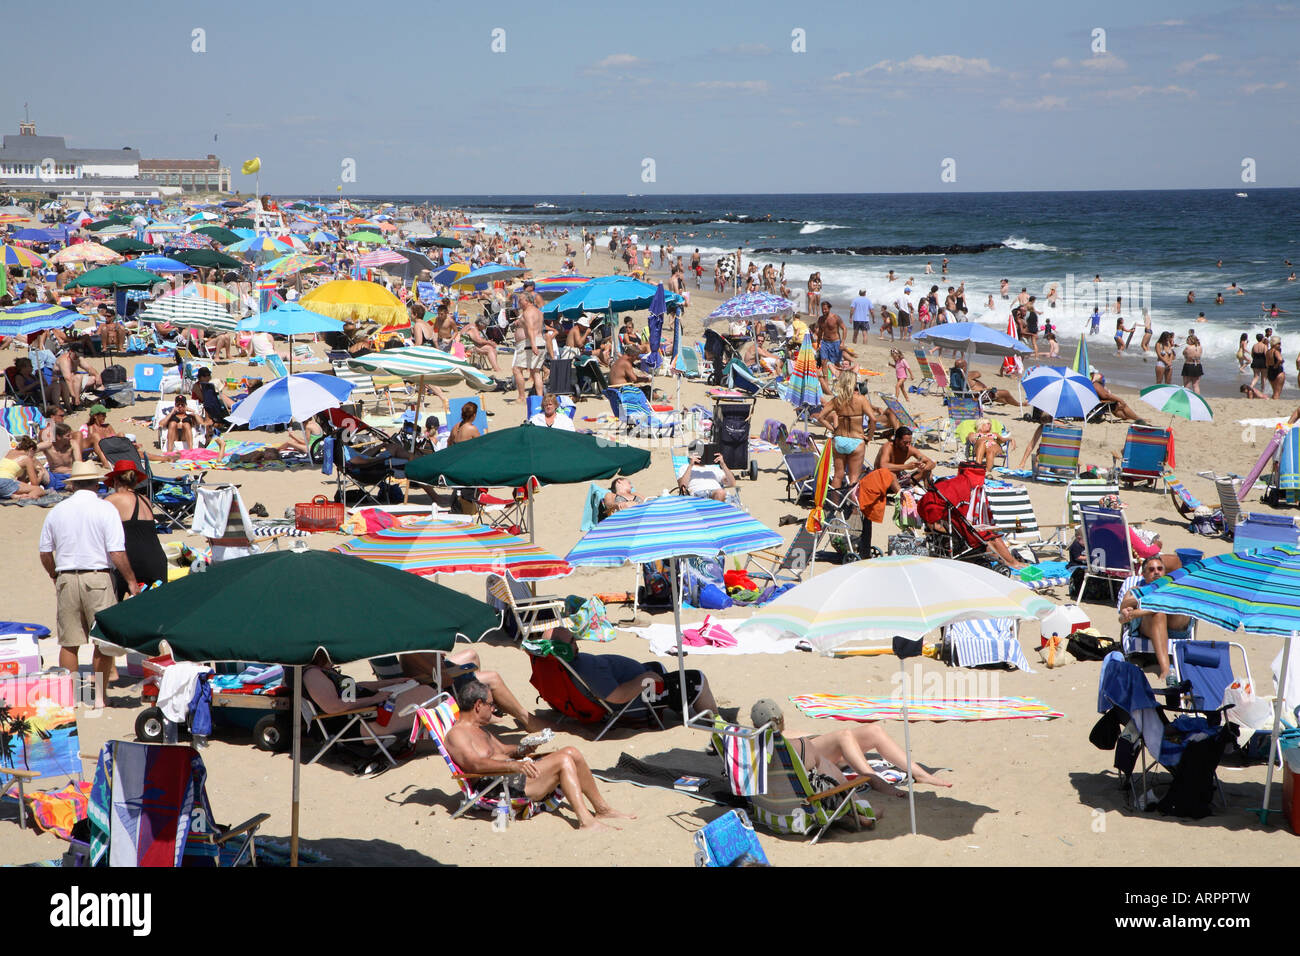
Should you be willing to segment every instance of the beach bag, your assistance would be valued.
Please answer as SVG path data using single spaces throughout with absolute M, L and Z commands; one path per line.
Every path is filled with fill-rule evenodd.
M 1110 638 L 1088 633 L 1084 631 L 1079 631 L 1071 635 L 1067 642 L 1066 650 L 1078 661 L 1100 661 L 1115 648 L 1115 641 Z
M 126 384 L 106 385 L 101 396 L 101 401 L 109 408 L 124 408 L 133 405 L 137 399 L 133 386 Z
M 339 530 L 344 520 L 346 509 L 343 503 L 329 501 L 324 495 L 318 495 L 311 502 L 295 504 L 295 525 L 297 529 L 311 532 L 328 531 L 333 532 Z
M 104 386 L 120 384 L 127 382 L 127 373 L 125 367 L 119 364 L 115 364 L 106 367 L 101 374 L 101 381 Z

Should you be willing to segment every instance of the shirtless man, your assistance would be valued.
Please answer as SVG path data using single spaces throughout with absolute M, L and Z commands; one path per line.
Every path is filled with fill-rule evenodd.
M 912 430 L 904 426 L 896 429 L 891 440 L 883 445 L 877 455 L 875 462 L 875 469 L 885 468 L 901 477 L 908 474 L 915 485 L 926 486 L 936 463 L 915 449 L 912 442 Z
M 482 774 L 511 774 L 509 789 L 538 801 L 546 799 L 558 786 L 585 831 L 611 829 L 605 822 L 613 818 L 636 819 L 632 815 L 621 813 L 613 809 L 601 794 L 585 759 L 579 751 L 570 746 L 534 759 L 519 748 L 506 745 L 486 729 L 493 717 L 493 693 L 486 685 L 476 680 L 465 683 L 458 693 L 459 714 L 456 722 L 448 732 L 445 741 L 450 755 L 463 772 Z
M 845 329 L 843 320 L 832 311 L 832 303 L 824 301 L 820 303 L 821 313 L 816 326 L 816 335 L 819 343 L 818 356 L 824 363 L 834 367 L 839 367 L 843 360 L 842 345 Z
M 1091 373 L 1091 381 L 1099 399 L 1103 402 L 1113 402 L 1113 414 L 1122 419 L 1142 424 L 1146 424 L 1126 403 L 1104 386 L 1104 377 L 1098 372 Z
M 519 401 L 524 403 L 527 392 L 527 382 L 531 376 L 533 390 L 539 397 L 545 392 L 542 373 L 546 356 L 542 313 L 539 307 L 540 297 L 534 293 L 524 292 L 519 295 L 520 314 L 514 325 L 515 339 L 515 350 L 512 368 Z
M 498 349 L 495 343 L 484 335 L 483 331 L 488 321 L 484 318 L 479 318 L 475 322 L 467 324 L 461 332 L 471 343 L 469 350 L 470 354 L 480 354 L 485 356 L 493 373 L 500 374 Z
M 978 394 L 981 403 L 986 404 L 993 402 L 1018 407 L 1023 407 L 1018 398 L 1007 390 L 988 386 L 982 381 L 978 372 L 968 368 L 965 358 L 959 358 L 954 363 L 954 369 L 960 369 L 964 372 L 968 391 Z
M 582 353 L 590 333 L 591 321 L 589 317 L 583 316 L 569 330 L 566 335 L 565 344 L 560 353 L 560 359 L 576 360 Z
M 1163 576 L 1166 570 L 1162 556 L 1156 554 L 1143 562 L 1140 575 L 1134 575 L 1127 579 L 1121 589 L 1118 607 L 1120 622 L 1126 625 L 1137 620 L 1139 633 L 1151 641 L 1156 657 L 1159 679 L 1169 682 L 1170 671 L 1169 640 L 1172 632 L 1180 638 L 1185 637 L 1191 622 L 1190 616 L 1168 614 L 1156 611 L 1141 609 L 1132 590 L 1135 586 L 1151 583 Z
M 73 463 L 81 460 L 82 456 L 80 441 L 74 439 L 71 427 L 60 421 L 53 425 L 52 436 L 49 440 L 41 441 L 36 449 L 44 453 L 50 473 L 69 474 Z
M 650 377 L 637 368 L 636 363 L 644 352 L 642 346 L 638 344 L 629 345 L 622 354 L 615 358 L 610 368 L 609 383 L 612 388 L 624 385 L 633 385 L 651 381 Z

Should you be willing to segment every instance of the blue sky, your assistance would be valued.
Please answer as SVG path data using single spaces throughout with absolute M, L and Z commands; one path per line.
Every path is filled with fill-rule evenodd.
M 1240 188 L 1243 158 L 1255 159 L 1256 187 L 1299 186 L 1300 3 L 1106 2 L 1071 6 L 1039 2 L 848 5 L 812 2 L 455 4 L 410 0 L 195 4 L 53 0 L 4 12 L 6 82 L 0 85 L 0 130 L 14 132 L 28 102 L 40 133 L 64 135 L 77 147 L 136 146 L 147 157 L 192 157 L 214 152 L 235 169 L 236 188 L 252 190 L 252 178 L 238 175 L 239 161 L 258 154 L 264 192 L 334 193 L 346 158 L 356 162 L 348 193 L 599 193 L 975 191 L 1056 188 Z M 944 159 L 954 159 L 955 182 L 941 181 Z M 203 29 L 206 52 L 194 52 L 193 30 Z M 45 40 L 51 23 L 59 24 L 65 41 Z M 504 53 L 491 50 L 496 29 L 504 30 Z M 646 158 L 654 160 L 654 182 L 641 179 Z

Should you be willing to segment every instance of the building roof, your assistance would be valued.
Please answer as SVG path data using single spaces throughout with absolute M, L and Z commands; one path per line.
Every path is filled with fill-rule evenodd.
M 5 135 L 0 146 L 0 161 L 41 163 L 46 157 L 55 160 L 99 164 L 130 164 L 139 162 L 140 152 L 135 148 L 109 149 L 84 149 L 67 147 L 64 136 Z
M 215 156 L 205 159 L 141 159 L 139 164 L 142 171 L 169 170 L 189 170 L 216 171 L 220 169 L 220 162 Z

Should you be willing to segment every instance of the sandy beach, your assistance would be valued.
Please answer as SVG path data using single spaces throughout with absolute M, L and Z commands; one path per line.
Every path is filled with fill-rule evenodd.
M 1087 742 L 1095 720 L 1099 664 L 1076 662 L 1052 671 L 1038 663 L 1038 625 L 1026 623 L 1020 637 L 1035 673 L 958 670 L 928 659 L 915 666 L 961 687 L 994 688 L 997 696 L 1031 696 L 1066 714 L 1062 719 L 913 724 L 912 745 L 917 758 L 952 782 L 952 788 L 917 787 L 917 837 L 908 833 L 907 801 L 875 795 L 872 803 L 885 814 L 873 832 L 838 831 L 813 848 L 798 837 L 760 836 L 776 866 L 1123 865 L 1178 859 L 1183 865 L 1245 863 L 1257 866 L 1295 863 L 1298 838 L 1284 828 L 1262 828 L 1248 810 L 1261 804 L 1265 767 L 1220 768 L 1228 808 L 1198 822 L 1127 810 L 1110 757 Z M 580 833 L 568 812 L 542 814 L 497 834 L 484 814 L 450 820 L 459 798 L 443 761 L 424 743 L 419 756 L 373 778 L 356 778 L 343 763 L 302 768 L 302 844 L 338 865 L 686 865 L 692 857 L 691 833 L 723 810 L 680 793 L 616 783 L 600 784 L 613 806 L 637 816 L 615 833 Z M 835 660 L 804 652 L 778 655 L 696 656 L 689 664 L 705 671 L 721 705 L 747 711 L 756 699 L 818 692 L 886 696 L 899 663 L 893 657 Z M 220 732 L 204 753 L 213 808 L 224 822 L 270 812 L 264 834 L 286 840 L 289 830 L 290 757 L 257 751 L 246 734 Z M 1268 429 L 1242 429 L 1239 418 L 1287 418 L 1295 403 L 1213 398 L 1214 423 L 1176 421 L 1178 474 L 1205 504 L 1217 505 L 1214 486 L 1197 471 L 1248 472 L 1268 439 Z M 37 540 L 46 510 L 6 506 L 0 516 L 8 551 L 5 617 L 54 627 L 54 593 L 37 560 Z M 566 723 L 555 743 L 578 746 L 594 770 L 613 766 L 623 753 L 640 758 L 679 748 L 702 752 L 705 736 L 678 726 L 664 731 L 615 731 L 598 743 Z M 271 515 L 333 489 L 333 481 L 314 471 L 244 471 L 210 473 L 208 481 L 235 481 L 248 505 L 260 501 Z M 538 495 L 536 540 L 561 556 L 577 542 L 585 485 L 546 487 Z M 1165 551 L 1187 546 L 1219 554 L 1229 543 L 1190 534 L 1164 494 L 1135 489 L 1124 493 L 1129 519 L 1161 533 Z M 790 540 L 795 527 L 778 525 L 782 516 L 807 514 L 787 501 L 780 453 L 758 454 L 758 482 L 741 481 L 742 502 L 752 515 Z M 110 690 L 110 708 L 80 717 L 81 752 L 92 755 L 109 738 L 130 738 L 140 699 L 126 677 Z M 20 831 L 6 819 L 0 826 L 0 865 L 54 858 L 64 850 L 57 838 Z M 481 646 L 484 667 L 498 671 L 527 705 L 534 701 L 527 655 L 513 646 Z M 635 588 L 636 571 L 580 569 L 549 590 L 562 595 Z M 1108 468 L 1123 445 L 1127 425 L 1110 422 L 1086 427 L 1081 462 Z M 1241 635 L 1260 694 L 1273 691 L 1268 665 L 1281 646 L 1278 640 Z M 857 349 L 858 365 L 884 373 L 873 380 L 872 391 L 893 389 L 886 348 L 874 330 Z M 659 494 L 674 485 L 667 441 L 633 482 L 643 494 Z M 524 416 L 512 393 L 483 394 L 492 429 L 520 424 Z M 1041 522 L 1060 521 L 1063 487 L 1029 482 L 1028 489 Z M 693 289 L 685 324 L 691 341 L 701 336 L 701 320 L 724 296 Z M 134 432 L 145 442 L 148 428 L 130 418 L 153 412 L 150 399 L 108 416 L 119 433 Z M 625 630 L 611 643 L 593 650 L 650 660 L 648 642 Z M 1015 465 L 1034 429 L 1013 409 L 995 409 L 1018 443 L 1010 458 Z M 1103 634 L 1119 635 L 1114 605 L 1088 602 L 1084 607 Z M 777 399 L 759 399 L 753 433 L 769 418 L 790 422 L 791 408 Z M 537 276 L 559 271 L 560 259 L 537 240 L 528 261 Z M 909 409 L 921 420 L 945 416 L 940 397 L 908 396 Z M 439 583 L 482 599 L 484 578 L 462 575 L 440 577 Z M 794 732 L 824 732 L 829 721 L 808 719 L 786 704 L 787 723 Z M 1127 387 L 1116 390 L 1153 423 L 1167 423 Z M 699 382 L 681 385 L 682 404 L 709 403 Z M 579 420 L 609 413 L 606 404 L 589 398 L 579 403 Z M 594 273 L 612 272 L 615 262 L 600 248 L 589 264 Z M 343 536 L 319 533 L 308 540 L 311 548 L 333 548 Z M 975 362 L 988 384 L 998 383 L 996 359 Z M 58 651 L 52 637 L 41 642 L 46 664 L 54 663 Z M 717 616 L 739 622 L 748 612 L 733 608 Z M 1093 364 L 1108 369 L 1107 349 L 1099 347 Z M 655 383 L 673 395 L 674 379 L 661 376 Z M 368 668 L 353 664 L 346 672 L 369 679 Z M 229 376 L 249 370 L 235 363 L 222 367 Z M 1245 510 L 1268 511 L 1255 495 Z M 1227 637 L 1202 624 L 1200 637 Z M 902 726 L 887 724 L 893 739 L 902 741 Z M 895 532 L 889 517 L 876 542 Z M 247 438 L 275 442 L 277 436 L 253 432 Z M 848 320 L 848 302 L 836 302 L 835 311 Z M 699 622 L 703 612 L 686 612 L 685 623 Z M 501 727 L 509 740 L 517 736 L 506 720 Z

